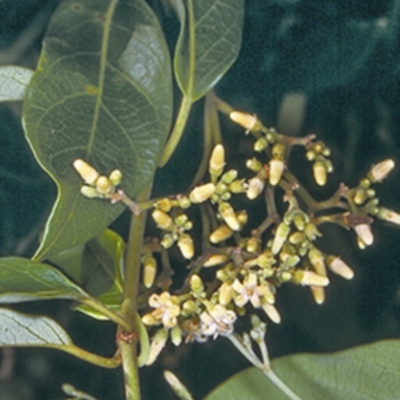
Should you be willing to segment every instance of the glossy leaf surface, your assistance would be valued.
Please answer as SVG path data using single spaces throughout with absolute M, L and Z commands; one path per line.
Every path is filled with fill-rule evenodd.
M 17 66 L 0 66 L 0 102 L 9 101 L 19 101 L 24 99 L 28 86 L 34 72 L 29 69 Z
M 174 0 L 173 3 L 181 24 L 181 29 L 175 52 L 174 66 L 176 78 L 182 92 L 194 101 L 202 97 L 219 81 L 235 60 L 240 49 L 241 41 L 244 0 L 204 0 L 200 1 L 192 0 Z
M 316 355 L 305 354 L 283 357 L 272 362 L 273 369 L 280 379 L 297 394 L 300 398 L 310 400 L 334 400 L 341 399 L 364 400 L 398 400 L 400 391 L 400 340 L 388 340 L 358 347 L 332 354 Z M 281 392 L 258 370 L 253 367 L 239 373 L 221 385 L 204 400 L 220 400 L 224 399 L 237 400 L 262 400 L 266 399 L 287 400 L 286 396 Z
M 47 223 L 43 239 L 35 257 L 41 259 L 85 242 L 104 230 L 123 210 L 122 205 L 110 205 L 106 200 L 84 198 L 79 192 L 82 181 L 72 167 L 72 163 L 77 157 L 86 160 L 101 173 L 107 175 L 116 167 L 123 172 L 122 187 L 131 197 L 135 197 L 151 179 L 168 133 L 171 116 L 171 78 L 169 54 L 158 20 L 144 0 L 88 0 L 84 2 L 68 0 L 63 2 L 53 16 L 43 44 L 43 49 L 37 70 L 32 79 L 24 104 L 24 124 L 27 137 L 38 161 L 58 185 L 58 197 Z
M 122 298 L 123 280 L 123 265 L 124 243 L 121 237 L 111 230 L 105 230 L 102 234 L 91 240 L 87 243 L 63 252 L 51 258 L 51 261 L 64 270 L 68 275 L 72 277 L 91 295 L 99 300 L 109 308 L 115 311 L 119 310 Z M 107 319 L 104 315 L 85 304 L 80 304 L 75 308 L 97 319 Z
M 89 295 L 55 268 L 49 265 L 32 261 L 28 259 L 13 257 L 7 258 L 0 258 L 0 303 L 14 303 L 26 301 L 59 298 L 77 300 L 81 300 L 89 297 Z

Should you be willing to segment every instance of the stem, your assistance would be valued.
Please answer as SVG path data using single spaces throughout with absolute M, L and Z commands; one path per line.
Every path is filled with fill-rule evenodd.
M 102 314 L 107 317 L 128 332 L 132 331 L 132 327 L 129 320 L 119 313 L 112 310 L 99 301 L 93 298 L 85 298 L 80 301 L 90 307 L 98 311 Z
M 190 187 L 193 187 L 201 181 L 206 173 L 207 172 L 209 160 L 213 144 L 221 142 L 220 137 L 221 137 L 219 130 L 218 116 L 217 119 L 217 127 L 215 124 L 215 117 L 211 114 L 216 114 L 216 110 L 214 105 L 211 100 L 211 96 L 210 91 L 206 96 L 204 110 L 203 133 L 204 140 L 203 141 L 203 154 L 202 158 L 201 163 L 193 180 Z M 215 140 L 216 136 L 220 139 Z
M 191 97 L 184 95 L 182 98 L 182 100 L 178 114 L 176 119 L 175 124 L 164 150 L 159 163 L 159 167 L 163 167 L 168 162 L 175 150 L 181 138 L 193 103 Z
M 213 95 L 212 100 L 219 112 L 228 115 L 233 111 L 235 110 L 234 108 L 224 101 L 222 100 L 213 93 Z
M 304 201 L 309 209 L 313 209 L 315 208 L 317 203 L 303 186 L 299 183 L 297 179 L 289 170 L 285 170 L 283 174 L 284 178 L 289 182 L 292 184 L 295 183 L 298 187 L 296 190 L 296 194 Z
M 80 359 L 98 366 L 106 368 L 114 368 L 118 367 L 121 363 L 120 359 L 116 358 L 108 358 L 100 356 L 96 354 L 91 353 L 75 345 L 71 344 L 66 346 L 44 346 L 47 347 L 52 348 L 63 351 L 72 355 Z
M 131 322 L 132 332 L 137 332 L 137 296 L 139 283 L 141 259 L 141 250 L 147 213 L 143 212 L 137 216 L 132 215 L 131 220 L 130 231 L 125 260 L 125 276 L 123 296 L 123 300 L 121 306 L 121 312 L 124 317 Z M 125 386 L 126 400 L 140 400 L 140 392 L 138 368 L 137 350 L 135 341 L 126 341 L 119 339 L 119 348 L 122 359 Z M 150 194 L 152 185 L 150 184 L 138 197 L 138 201 L 148 200 Z M 119 334 L 124 327 L 119 326 Z
M 249 351 L 235 335 L 230 335 L 226 336 L 231 342 L 247 360 L 251 362 L 256 368 L 260 369 L 267 378 L 280 390 L 291 400 L 303 400 L 291 390 L 272 370 L 269 363 L 267 359 L 267 363 L 263 363 L 256 357 L 254 353 Z

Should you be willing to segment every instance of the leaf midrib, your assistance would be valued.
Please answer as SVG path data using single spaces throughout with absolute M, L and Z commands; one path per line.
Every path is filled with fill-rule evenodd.
M 99 77 L 98 84 L 98 95 L 97 93 L 95 108 L 93 117 L 93 121 L 88 142 L 87 151 L 87 157 L 90 155 L 92 146 L 93 144 L 98 121 L 99 118 L 100 108 L 102 104 L 102 100 L 104 85 L 105 72 L 107 60 L 108 47 L 109 41 L 111 22 L 112 18 L 114 14 L 115 8 L 119 0 L 112 0 L 108 9 L 106 13 L 106 18 L 104 24 L 104 30 L 102 40 L 100 63 Z
M 188 86 L 187 90 L 188 96 L 191 100 L 193 97 L 193 90 L 194 88 L 196 56 L 195 51 L 196 51 L 195 46 L 195 22 L 193 4 L 192 0 L 188 0 L 189 32 L 189 75 Z

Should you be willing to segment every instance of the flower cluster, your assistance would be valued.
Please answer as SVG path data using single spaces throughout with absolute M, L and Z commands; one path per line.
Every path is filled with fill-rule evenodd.
M 85 161 L 81 159 L 77 159 L 72 163 L 75 169 L 84 181 L 86 183 L 81 188 L 81 192 L 85 197 L 92 198 L 96 198 L 96 197 L 113 199 L 115 192 L 115 188 L 120 184 L 122 177 L 121 171 L 117 169 L 113 170 L 108 177 L 100 174 L 97 170 Z
M 306 158 L 311 162 L 315 181 L 318 186 L 326 185 L 328 174 L 333 171 L 329 149 L 312 135 L 301 138 L 292 138 L 265 127 L 256 116 L 232 110 L 229 115 L 231 120 L 237 123 L 254 136 L 254 152 L 244 166 L 255 174 L 247 179 L 238 177 L 242 171 L 226 168 L 225 151 L 223 144 L 217 144 L 212 151 L 208 164 L 208 179 L 185 194 L 157 200 L 152 203 L 151 217 L 162 234 L 142 247 L 143 283 L 147 304 L 140 310 L 143 322 L 153 333 L 147 365 L 153 363 L 169 339 L 177 346 L 184 341 L 203 341 L 220 336 L 233 336 L 235 322 L 250 310 L 265 314 L 273 323 L 280 323 L 281 317 L 275 303 L 277 291 L 282 284 L 289 283 L 308 287 L 317 304 L 325 301 L 325 289 L 329 284 L 328 270 L 346 279 L 352 279 L 355 273 L 339 256 L 326 253 L 319 248 L 317 239 L 322 235 L 318 227 L 324 223 L 335 223 L 355 232 L 358 246 L 363 249 L 372 244 L 374 239 L 371 224 L 375 217 L 400 225 L 400 214 L 379 205 L 374 185 L 382 181 L 394 167 L 393 160 L 386 160 L 374 166 L 355 188 L 349 188 L 342 184 L 330 199 L 320 202 L 315 201 L 289 169 L 289 156 L 293 146 L 304 146 Z M 102 176 L 92 167 L 82 160 L 76 160 L 73 165 L 85 182 L 81 190 L 85 196 L 107 198 L 118 202 L 122 197 L 114 190 L 122 178 L 117 169 L 107 177 Z M 188 277 L 182 287 L 172 291 L 171 278 L 173 272 L 167 252 L 176 243 L 184 260 L 190 260 Z M 191 232 L 200 233 L 190 215 L 192 207 L 198 207 L 203 222 L 201 247 L 196 250 Z M 266 214 L 259 218 L 250 218 L 252 201 L 264 193 Z M 161 273 L 156 280 L 157 264 L 155 252 L 167 254 L 167 261 L 161 257 L 163 272 L 169 268 L 168 275 Z M 242 196 L 241 203 L 250 204 L 245 210 L 237 211 L 233 198 Z M 249 220 L 260 222 L 258 226 L 250 226 Z M 129 199 L 122 198 L 127 205 L 131 204 Z

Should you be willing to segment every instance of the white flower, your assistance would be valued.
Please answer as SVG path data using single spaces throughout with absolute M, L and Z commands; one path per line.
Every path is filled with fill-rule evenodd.
M 207 310 L 200 314 L 200 334 L 206 336 L 211 336 L 215 339 L 219 335 L 225 336 L 230 335 L 233 331 L 233 326 L 235 321 L 237 317 L 234 311 L 230 310 L 227 310 L 225 306 L 218 304 L 211 307 Z
M 262 298 L 266 299 L 268 303 L 274 303 L 274 296 L 267 283 L 261 286 L 258 285 L 258 278 L 256 273 L 250 273 L 244 278 L 244 282 L 242 283 L 236 278 L 232 286 L 234 290 L 237 294 L 234 298 L 235 303 L 238 307 L 242 307 L 249 302 L 256 308 L 260 307 L 262 302 Z
M 159 295 L 154 294 L 150 297 L 148 302 L 151 307 L 156 309 L 151 312 L 147 314 L 142 317 L 143 322 L 148 325 L 153 325 L 161 323 L 167 328 L 171 328 L 177 325 L 177 318 L 179 315 L 181 310 L 176 296 L 171 296 L 168 292 L 164 292 Z

